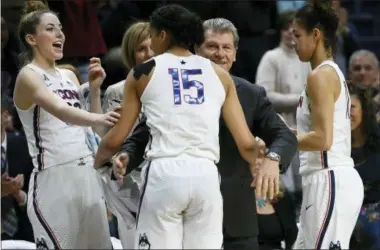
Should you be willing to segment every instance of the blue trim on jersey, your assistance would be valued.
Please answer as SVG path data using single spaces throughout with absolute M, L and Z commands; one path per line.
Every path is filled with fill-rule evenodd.
M 333 211 L 335 202 L 335 196 L 336 192 L 335 187 L 336 187 L 335 180 L 335 175 L 332 169 L 328 172 L 330 185 L 329 183 L 329 194 L 330 192 L 329 200 L 329 205 L 326 212 L 326 216 L 324 221 L 322 225 L 322 228 L 320 233 L 319 238 L 316 244 L 316 248 L 317 250 L 321 249 L 322 244 L 329 225 Z
M 149 172 L 151 164 L 151 161 L 149 161 L 145 174 L 144 182 L 143 187 L 141 193 L 140 199 L 139 206 L 136 218 L 136 227 L 137 229 L 139 218 L 140 212 L 142 204 L 146 189 L 148 182 Z

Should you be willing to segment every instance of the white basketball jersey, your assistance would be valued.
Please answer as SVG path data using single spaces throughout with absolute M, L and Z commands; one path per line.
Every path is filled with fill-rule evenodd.
M 155 68 L 151 78 L 144 92 L 141 97 L 142 109 L 147 118 L 147 124 L 150 129 L 151 139 L 146 148 L 146 158 L 149 159 L 161 157 L 175 157 L 181 155 L 188 155 L 210 159 L 215 162 L 219 162 L 219 123 L 221 108 L 224 102 L 226 94 L 224 88 L 211 63 L 208 59 L 195 55 L 185 57 L 181 57 L 166 53 L 153 58 L 155 61 Z
M 22 110 L 16 107 L 25 132 L 28 143 L 29 152 L 33 160 L 33 164 L 37 170 L 42 170 L 46 168 L 67 163 L 90 155 L 91 153 L 86 143 L 85 128 L 71 124 L 66 123 L 51 114 L 37 105 L 33 105 L 28 110 Z M 78 92 L 78 88 L 76 84 L 71 81 L 65 74 L 63 70 L 57 69 L 60 78 L 51 76 L 47 72 L 33 64 L 28 64 L 27 66 L 42 76 L 44 80 L 45 86 L 65 101 L 69 105 L 77 108 L 81 108 Z
M 339 76 L 341 88 L 339 97 L 335 103 L 334 109 L 333 128 L 333 140 L 331 148 L 329 151 L 300 151 L 300 174 L 304 174 L 313 171 L 336 167 L 350 167 L 355 166 L 351 157 L 351 135 L 350 112 L 351 102 L 350 97 L 344 76 L 337 64 L 332 61 L 328 60 L 321 63 L 317 68 L 326 65 L 333 67 Z M 301 94 L 297 110 L 297 133 L 301 134 L 309 132 L 312 130 L 312 125 L 310 109 L 310 102 L 306 93 L 306 84 L 305 88 Z

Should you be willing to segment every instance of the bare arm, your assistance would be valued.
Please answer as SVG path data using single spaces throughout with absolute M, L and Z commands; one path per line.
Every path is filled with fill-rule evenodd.
M 223 118 L 231 133 L 236 143 L 240 153 L 245 160 L 253 167 L 256 159 L 258 155 L 257 144 L 255 138 L 250 131 L 248 126 L 241 106 L 238 98 L 234 82 L 228 73 L 221 69 L 214 67 L 217 73 L 226 90 L 226 98 L 224 104 L 222 108 L 222 112 Z
M 298 149 L 304 151 L 325 151 L 331 148 L 333 137 L 333 125 L 334 113 L 335 95 L 337 86 L 341 87 L 334 83 L 340 80 L 332 81 L 334 79 L 332 72 L 328 69 L 322 68 L 314 72 L 308 77 L 307 90 L 308 97 L 310 101 L 310 109 L 312 121 L 312 131 L 304 134 L 297 134 L 298 145 Z
M 90 113 L 86 111 L 76 108 L 70 106 L 46 87 L 41 76 L 37 73 L 30 69 L 24 68 L 20 72 L 16 82 L 15 93 L 15 103 L 19 108 L 26 109 L 30 107 L 33 103 L 55 116 L 62 121 L 81 126 L 90 126 L 101 123 L 101 124 L 105 123 L 103 115 Z M 108 124 L 112 126 L 112 123 Z
M 116 153 L 119 151 L 122 144 L 132 129 L 137 119 L 141 109 L 141 103 L 138 95 L 136 86 L 138 82 L 133 75 L 134 70 L 131 70 L 127 77 L 126 82 L 124 88 L 124 97 L 122 103 L 121 116 L 118 122 L 102 139 L 95 158 L 95 168 L 99 167 Z

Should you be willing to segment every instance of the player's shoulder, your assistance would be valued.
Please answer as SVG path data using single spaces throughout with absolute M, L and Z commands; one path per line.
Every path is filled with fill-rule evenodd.
M 308 84 L 329 84 L 329 82 L 331 82 L 331 78 L 334 78 L 338 76 L 335 68 L 330 65 L 323 65 L 320 67 L 318 67 L 312 70 L 310 74 L 308 76 Z
M 41 73 L 38 72 L 32 68 L 27 65 L 25 65 L 25 66 L 21 68 L 18 74 L 16 79 L 16 83 L 26 84 L 30 83 L 31 84 L 35 82 L 38 83 L 38 81 L 43 81 L 43 79 Z

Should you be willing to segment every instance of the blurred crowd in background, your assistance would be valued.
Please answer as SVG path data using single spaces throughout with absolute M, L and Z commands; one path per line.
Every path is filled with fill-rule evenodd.
M 199 14 L 203 20 L 220 17 L 230 20 L 236 27 L 240 37 L 236 58 L 230 73 L 264 87 L 271 102 L 290 127 L 296 127 L 295 119 L 296 109 L 300 94 L 303 89 L 311 69 L 309 64 L 300 62 L 293 48 L 292 17 L 295 11 L 308 1 L 216 1 L 212 0 L 176 1 L 90 0 L 46 0 L 49 8 L 59 14 L 66 40 L 64 47 L 64 57 L 59 63 L 61 67 L 69 68 L 76 73 L 82 84 L 86 82 L 90 57 L 100 57 L 107 76 L 102 86 L 103 93 L 109 86 L 124 80 L 128 71 L 123 62 L 121 43 L 126 29 L 137 21 L 148 20 L 151 12 L 159 6 L 170 3 L 177 3 Z M 373 247 L 380 248 L 380 69 L 379 65 L 380 51 L 380 1 L 362 0 L 345 0 L 332 2 L 340 20 L 334 48 L 334 58 L 346 77 L 351 94 L 352 156 L 365 185 L 365 197 L 362 209 L 352 241 L 352 247 L 368 248 Z M 1 31 L 1 60 L 2 128 L 11 133 L 22 134 L 22 127 L 13 106 L 12 95 L 20 64 L 18 56 L 24 49 L 18 37 L 17 28 L 24 4 L 24 0 L 3 0 L 2 4 Z M 296 162 L 282 178 L 288 192 L 292 194 L 297 208 L 300 204 L 301 185 Z M 113 236 L 117 237 L 116 222 L 110 214 L 110 225 Z M 33 241 L 33 236 L 19 234 L 19 239 Z

